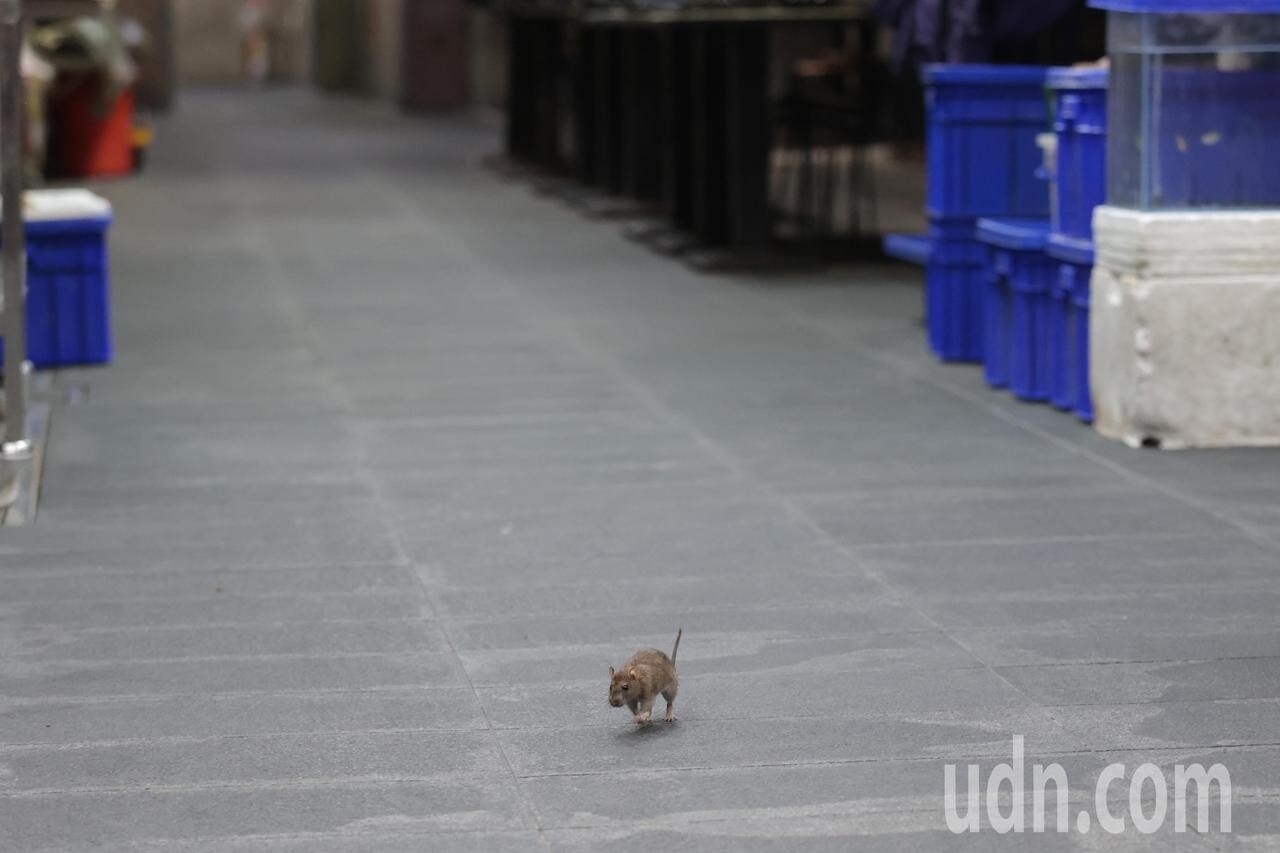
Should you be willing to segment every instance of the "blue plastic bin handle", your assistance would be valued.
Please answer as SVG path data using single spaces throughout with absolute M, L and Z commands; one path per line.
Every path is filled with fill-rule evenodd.
M 1076 272 L 1075 267 L 1069 264 L 1061 264 L 1058 279 L 1059 292 L 1054 295 L 1064 295 L 1068 297 L 1074 292 L 1076 276 Z

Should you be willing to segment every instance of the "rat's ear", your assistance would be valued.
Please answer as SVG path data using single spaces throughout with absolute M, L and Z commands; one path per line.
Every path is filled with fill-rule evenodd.
M 637 677 L 636 669 L 633 667 L 628 670 L 628 677 L 632 679 L 636 679 Z
M 609 672 L 610 678 L 613 678 L 615 674 L 615 670 L 611 665 L 609 668 Z

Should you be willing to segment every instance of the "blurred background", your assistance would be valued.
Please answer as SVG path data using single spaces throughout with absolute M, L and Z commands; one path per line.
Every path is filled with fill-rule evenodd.
M 26 0 L 0 0 L 3 74 L 4 356 L 0 496 L 0 848 L 18 850 L 599 850 L 622 845 L 677 851 L 986 849 L 986 835 L 953 836 L 943 815 L 943 766 L 1006 761 L 1065 762 L 1080 807 L 1100 802 L 1086 788 L 1109 762 L 1230 766 L 1245 848 L 1280 850 L 1280 56 L 1280 0 Z M 667 649 L 681 626 L 679 723 L 642 729 L 606 701 L 607 670 L 643 646 Z M 1221 849 L 1222 836 L 1137 830 L 1127 837 L 1053 834 L 1055 849 Z
M 174 109 L 183 87 L 303 86 L 386 99 L 409 108 L 455 110 L 476 106 L 498 111 L 504 102 L 505 54 L 501 20 L 460 0 L 415 3 L 395 0 L 36 0 L 23 3 L 29 26 L 23 67 L 29 93 L 32 176 L 51 178 L 120 172 L 119 153 L 127 136 L 134 149 L 149 145 L 151 116 Z M 118 156 L 105 163 L 76 163 L 69 138 L 60 149 L 57 140 L 79 133 L 81 150 L 105 140 Z M 96 89 L 91 106 L 80 94 L 87 86 Z M 90 106 L 92 123 L 82 127 L 84 108 Z M 48 158 L 51 146 L 62 155 Z
M 680 3 L 471 2 L 459 0 L 29 0 L 24 5 L 30 24 L 24 69 L 29 95 L 29 172 L 36 180 L 118 174 L 144 164 L 155 116 L 180 107 L 179 91 L 186 87 L 307 87 L 381 100 L 410 111 L 463 111 L 496 124 L 512 109 L 509 125 L 538 123 L 543 152 L 513 151 L 552 170 L 569 171 L 586 153 L 572 126 L 583 78 L 618 86 L 606 77 L 628 73 L 600 66 L 595 28 L 581 28 L 583 14 L 669 12 Z M 774 201 L 792 213 L 820 213 L 827 229 L 881 232 L 920 223 L 925 125 L 920 67 L 932 61 L 1057 64 L 1097 60 L 1105 53 L 1104 14 L 1073 0 L 1059 0 L 1016 12 L 994 3 L 817 2 L 779 4 L 685 3 L 682 12 L 746 13 L 769 43 L 767 53 L 751 58 L 769 78 L 753 81 L 769 99 L 776 152 L 772 178 Z M 659 103 L 683 97 L 688 87 L 660 76 L 656 39 L 643 98 Z M 869 191 L 851 175 L 854 148 L 887 176 L 879 198 L 858 198 Z M 818 152 L 804 159 L 805 175 L 797 175 L 799 142 Z M 614 89 L 614 100 L 637 101 L 640 93 Z M 672 60 L 687 73 L 688 55 Z M 541 116 L 558 124 L 549 131 Z M 860 209 L 881 202 L 884 210 Z

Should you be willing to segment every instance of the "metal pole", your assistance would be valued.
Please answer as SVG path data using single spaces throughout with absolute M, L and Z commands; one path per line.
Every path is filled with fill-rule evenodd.
M 25 231 L 23 217 L 24 161 L 24 113 L 21 57 L 23 36 L 21 0 L 0 0 L 0 149 L 0 193 L 3 199 L 3 302 L 0 306 L 3 315 L 5 412 L 3 442 L 0 446 L 0 457 L 19 458 L 28 453 L 25 363 L 26 358 L 25 259 Z

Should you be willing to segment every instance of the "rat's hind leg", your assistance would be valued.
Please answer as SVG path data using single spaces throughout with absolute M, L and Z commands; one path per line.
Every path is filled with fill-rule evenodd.
M 674 709 L 674 704 L 678 689 L 676 685 L 672 685 L 669 689 L 663 691 L 663 696 L 667 702 L 667 706 L 665 718 L 665 722 L 675 722 L 677 719 Z

